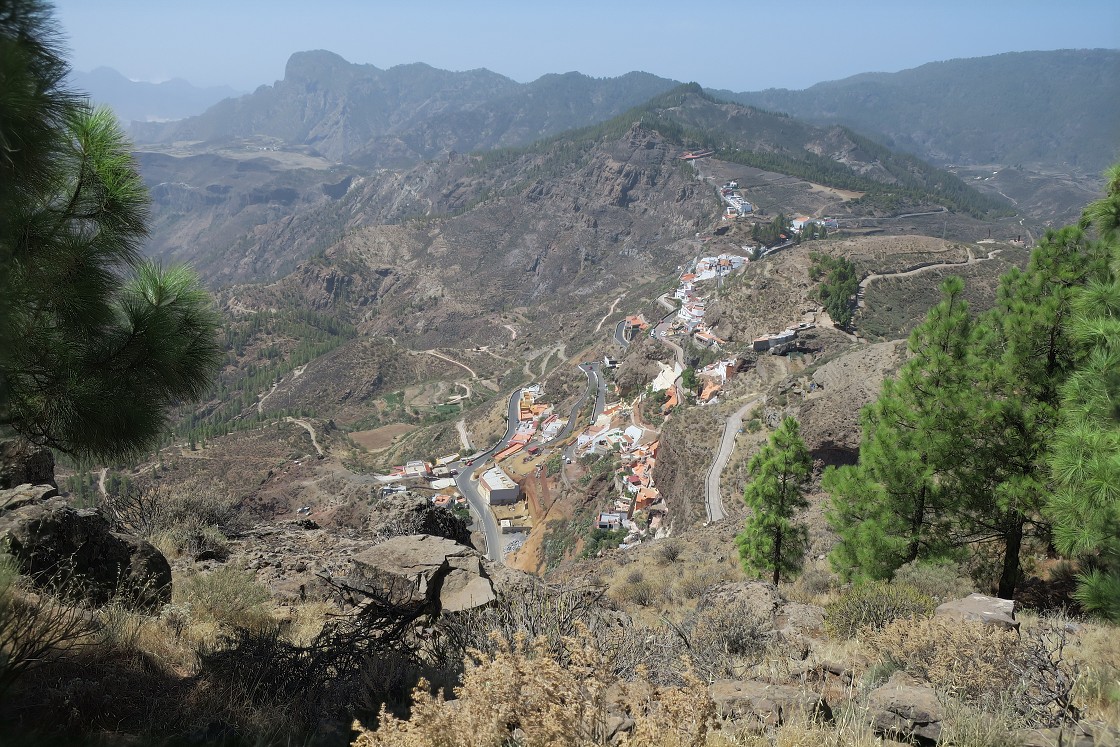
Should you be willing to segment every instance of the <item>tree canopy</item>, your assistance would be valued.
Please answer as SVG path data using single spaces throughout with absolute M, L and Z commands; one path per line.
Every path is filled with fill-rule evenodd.
M 889 579 L 902 564 L 921 559 L 970 557 L 979 574 L 998 578 L 997 594 L 1011 598 L 1020 582 L 1022 549 L 1034 538 L 1043 549 L 1049 541 L 1083 567 L 1078 597 L 1086 608 L 1120 619 L 1120 478 L 1120 295 L 1116 282 L 1120 272 L 1115 228 L 1120 210 L 1120 171 L 1112 172 L 1109 197 L 1089 207 L 1082 225 L 1049 231 L 1033 252 L 1027 268 L 1010 270 L 1001 280 L 994 309 L 974 319 L 962 299 L 963 282 L 953 277 L 942 286 L 943 299 L 910 337 L 910 357 L 896 379 L 885 382 L 880 397 L 862 411 L 863 438 L 858 465 L 827 471 L 821 485 L 831 493 L 828 518 L 841 538 L 831 557 L 834 565 L 845 577 Z
M 64 86 L 67 69 L 46 5 L 36 0 L 11 0 L 0 7 L 0 261 L 5 269 L 0 281 L 0 425 L 34 441 L 80 457 L 122 458 L 155 446 L 164 430 L 170 405 L 203 395 L 221 358 L 216 336 L 218 318 L 193 272 L 183 267 L 165 269 L 143 259 L 140 252 L 146 234 L 148 197 L 117 122 L 108 109 L 95 109 Z

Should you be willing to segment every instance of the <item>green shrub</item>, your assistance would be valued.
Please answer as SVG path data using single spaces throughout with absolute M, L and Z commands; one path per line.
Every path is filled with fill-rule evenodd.
M 827 606 L 826 613 L 826 625 L 833 636 L 851 638 L 864 629 L 879 630 L 892 621 L 903 618 L 926 617 L 933 613 L 936 600 L 907 584 L 876 581 L 851 588 L 842 594 L 838 600 Z
M 182 585 L 182 594 L 195 619 L 208 620 L 231 629 L 262 630 L 270 626 L 272 619 L 266 606 L 271 597 L 267 589 L 257 583 L 253 575 L 228 566 L 222 566 L 216 570 L 190 577 Z

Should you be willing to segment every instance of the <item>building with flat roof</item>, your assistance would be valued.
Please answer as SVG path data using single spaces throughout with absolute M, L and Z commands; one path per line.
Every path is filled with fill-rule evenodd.
M 479 488 L 480 492 L 490 505 L 510 505 L 517 502 L 520 496 L 520 488 L 504 471 L 501 467 L 495 466 L 482 474 L 479 480 Z

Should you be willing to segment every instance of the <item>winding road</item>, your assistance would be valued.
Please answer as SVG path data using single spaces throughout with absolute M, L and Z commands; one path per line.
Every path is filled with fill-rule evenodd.
M 474 473 L 493 455 L 507 446 L 516 431 L 518 423 L 518 405 L 522 390 L 518 388 L 510 396 L 507 407 L 507 430 L 502 439 L 488 450 L 474 455 L 468 460 L 472 462 L 469 466 L 465 460 L 455 463 L 460 473 L 454 478 L 457 487 L 467 499 L 473 513 L 480 524 L 486 541 L 486 555 L 491 560 L 504 563 L 500 531 L 496 518 L 478 489 L 477 484 L 471 480 Z
M 606 315 L 598 323 L 594 331 L 599 332 L 604 324 L 610 316 L 614 313 L 616 308 L 622 300 L 623 296 L 618 296 L 611 305 Z
M 863 306 L 862 296 L 868 285 L 877 279 L 908 277 L 934 270 L 941 269 L 957 268 L 992 260 L 1003 251 L 1003 247 L 989 251 L 985 257 L 975 257 L 971 247 L 967 247 L 968 258 L 960 262 L 946 262 L 922 265 L 908 270 L 891 273 L 873 274 L 869 275 L 860 282 L 858 287 L 859 305 Z
M 741 408 L 728 417 L 718 451 L 706 477 L 705 504 L 708 521 L 713 522 L 723 520 L 726 516 L 720 488 L 722 474 L 734 450 L 736 436 L 741 428 L 743 418 L 763 395 L 757 394 L 749 399 Z
M 289 416 L 285 418 L 286 422 L 294 423 L 304 428 L 309 434 L 314 447 L 320 459 L 324 456 L 324 452 L 318 443 L 316 431 L 312 425 L 307 421 Z
M 570 411 L 568 421 L 564 428 L 557 436 L 542 444 L 542 448 L 551 447 L 561 442 L 570 436 L 575 426 L 577 416 L 586 401 L 589 392 L 593 387 L 598 387 L 600 391 L 599 397 L 605 402 L 605 382 L 599 374 L 599 362 L 578 364 L 578 368 L 588 377 L 588 387 L 575 403 Z M 592 423 L 597 417 L 597 413 L 601 413 L 600 399 L 597 398 L 596 406 L 597 412 L 593 412 Z
M 473 378 L 478 378 L 477 373 L 472 368 L 461 362 L 433 350 L 420 351 L 463 368 L 469 372 Z
M 622 320 L 615 326 L 614 335 L 613 335 L 615 342 L 619 344 L 621 347 L 626 348 L 629 346 L 630 342 L 625 335 L 626 320 Z

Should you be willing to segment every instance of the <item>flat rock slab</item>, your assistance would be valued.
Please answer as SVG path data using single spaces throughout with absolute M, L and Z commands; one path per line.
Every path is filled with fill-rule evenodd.
M 29 505 L 44 502 L 48 499 L 58 497 L 58 490 L 54 485 L 48 484 L 35 485 L 23 484 L 9 489 L 0 490 L 0 512 L 14 511 Z
M 944 617 L 982 623 L 1010 630 L 1018 630 L 1020 625 L 1014 615 L 1015 601 L 975 593 L 965 598 L 948 601 L 937 607 L 935 616 Z
M 360 582 L 385 594 L 392 603 L 404 606 L 436 603 L 441 611 L 459 611 L 489 604 L 496 599 L 493 587 L 483 568 L 481 556 L 473 549 L 446 538 L 428 535 L 410 535 L 391 538 L 352 557 L 354 574 Z
M 780 726 L 799 713 L 815 720 L 831 722 L 832 712 L 827 702 L 819 694 L 795 688 L 754 681 L 718 680 L 709 686 L 709 693 L 721 718 L 728 720 L 755 720 L 767 726 Z

